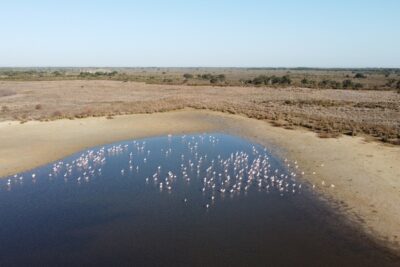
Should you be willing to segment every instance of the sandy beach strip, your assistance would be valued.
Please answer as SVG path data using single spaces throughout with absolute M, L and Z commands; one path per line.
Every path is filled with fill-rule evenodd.
M 218 131 L 238 135 L 267 146 L 281 156 L 298 162 L 307 182 L 314 185 L 324 198 L 333 203 L 339 203 L 348 218 L 360 224 L 366 232 L 383 241 L 400 252 L 400 147 L 391 146 L 373 142 L 366 142 L 363 138 L 345 136 L 335 139 L 322 139 L 317 137 L 315 133 L 299 129 L 291 130 L 275 127 L 264 121 L 216 112 L 185 109 L 185 110 L 162 113 L 129 115 L 117 116 L 111 119 L 101 117 L 70 120 L 59 120 L 47 122 L 34 121 L 21 124 L 15 121 L 0 122 L 0 178 L 31 169 L 62 158 L 78 151 L 95 146 L 124 140 L 168 134 L 197 133 Z

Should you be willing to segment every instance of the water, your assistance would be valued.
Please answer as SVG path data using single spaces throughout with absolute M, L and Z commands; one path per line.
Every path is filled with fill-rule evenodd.
M 300 183 L 302 174 L 296 163 L 281 161 L 275 157 L 265 148 L 236 137 L 217 133 L 185 136 L 170 136 L 123 142 L 94 148 L 71 156 L 61 161 L 0 181 L 0 266 L 86 265 L 107 266 L 123 265 L 146 266 L 186 266 L 190 265 L 207 266 L 373 266 L 397 265 L 399 261 L 340 220 L 313 196 L 312 188 Z

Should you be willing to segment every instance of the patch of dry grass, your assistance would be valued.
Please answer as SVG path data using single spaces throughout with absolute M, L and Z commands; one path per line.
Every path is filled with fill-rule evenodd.
M 10 89 L 0 89 L 0 97 L 4 97 L 11 96 L 16 94 L 16 92 Z
M 297 127 L 307 128 L 317 133 L 323 138 L 336 137 L 341 134 L 354 135 L 363 134 L 371 136 L 381 141 L 396 144 L 400 144 L 400 95 L 393 91 L 361 91 L 296 88 L 236 87 L 172 85 L 158 85 L 130 82 L 106 81 L 95 81 L 57 81 L 35 82 L 1 82 L 0 87 L 0 92 L 14 92 L 13 96 L 7 96 L 0 98 L 1 113 L 0 120 L 15 119 L 23 121 L 30 120 L 50 120 L 64 118 L 80 118 L 94 116 L 104 116 L 110 118 L 116 115 L 139 113 L 163 112 L 185 108 L 204 109 L 242 115 L 249 117 L 272 122 L 274 126 L 290 129 Z M 39 104 L 34 103 L 46 103 L 45 107 Z

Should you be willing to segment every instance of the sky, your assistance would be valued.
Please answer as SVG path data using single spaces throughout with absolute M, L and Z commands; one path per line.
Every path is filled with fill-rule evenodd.
M 149 66 L 168 67 L 371 67 L 400 67 L 400 1 L 396 0 L 279 0 L 171 0 L 167 1 L 155 0 L 138 1 L 132 0 L 64 0 L 0 0 L 0 67 L 70 66 L 127 67 Z

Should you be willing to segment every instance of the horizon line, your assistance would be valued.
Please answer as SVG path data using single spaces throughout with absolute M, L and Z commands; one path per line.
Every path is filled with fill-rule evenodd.
M 0 69 L 13 68 L 17 69 L 28 68 L 128 68 L 148 68 L 146 69 L 155 68 L 160 68 L 191 69 L 201 68 L 218 69 L 336 69 L 340 70 L 353 69 L 367 69 L 371 70 L 376 69 L 400 69 L 400 67 L 370 67 L 372 66 L 364 67 L 359 67 L 355 66 L 351 67 L 321 67 L 295 66 L 297 67 L 281 66 L 276 67 L 270 66 L 105 66 L 89 66 L 91 65 L 83 66 L 67 66 L 69 65 L 61 66 L 63 65 L 57 66 L 48 66 L 42 65 L 44 66 L 0 66 Z

